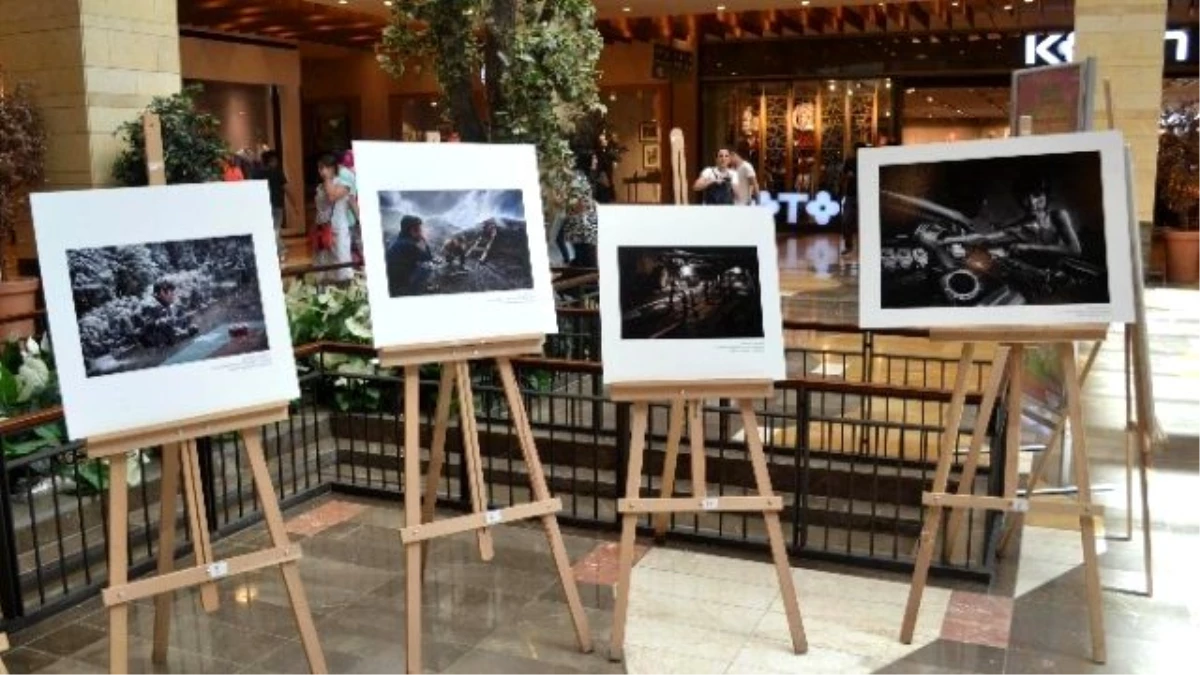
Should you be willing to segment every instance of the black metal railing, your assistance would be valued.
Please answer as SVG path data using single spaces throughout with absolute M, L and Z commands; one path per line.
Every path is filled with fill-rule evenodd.
M 909 568 L 922 520 L 921 493 L 931 484 L 957 359 L 933 353 L 915 332 L 863 332 L 852 326 L 788 323 L 786 339 L 790 378 L 777 384 L 775 395 L 756 404 L 774 488 L 782 498 L 790 554 L 895 569 Z M 48 442 L 33 452 L 9 456 L 8 446 L 62 420 L 61 409 L 54 408 L 0 422 L 0 559 L 0 630 L 16 630 L 98 592 L 106 578 L 106 466 L 87 458 L 78 444 Z M 399 500 L 403 483 L 401 379 L 396 371 L 348 372 L 330 366 L 334 358 L 374 356 L 369 346 L 319 343 L 296 348 L 302 395 L 291 407 L 291 418 L 261 431 L 275 487 L 285 507 L 331 490 Z M 624 484 L 629 438 L 629 407 L 605 397 L 593 279 L 565 288 L 576 298 L 560 308 L 560 334 L 547 341 L 547 357 L 514 361 L 550 487 L 564 501 L 564 523 L 615 530 L 620 525 L 615 504 Z M 482 364 L 473 367 L 478 425 L 489 501 L 498 506 L 530 499 L 525 468 L 494 371 Z M 214 541 L 258 521 L 259 515 L 237 437 L 230 435 L 202 440 L 202 482 Z M 703 412 L 711 494 L 740 495 L 754 489 L 739 415 L 731 401 L 713 401 Z M 161 522 L 157 449 L 137 452 L 130 498 L 130 562 L 133 575 L 152 570 Z M 669 536 L 748 548 L 766 546 L 760 520 L 751 515 L 709 513 L 674 517 Z M 934 572 L 984 580 L 992 573 L 996 518 L 969 517 L 958 559 L 938 556 Z M 459 435 L 452 429 L 447 445 L 447 467 L 438 492 L 442 507 L 467 510 L 471 502 Z M 660 489 L 668 407 L 652 406 L 643 488 Z M 422 370 L 422 447 L 427 447 L 438 378 L 436 369 Z M 985 461 L 976 489 L 1000 495 L 1002 473 L 987 470 L 1000 456 Z M 175 514 L 179 556 L 190 549 L 182 509 Z M 987 374 L 985 363 L 974 363 L 970 379 L 978 391 Z M 683 461 L 675 490 L 686 494 L 691 488 Z M 965 448 L 969 431 L 957 434 L 952 447 Z M 986 446 L 1002 453 L 1004 445 L 993 438 Z

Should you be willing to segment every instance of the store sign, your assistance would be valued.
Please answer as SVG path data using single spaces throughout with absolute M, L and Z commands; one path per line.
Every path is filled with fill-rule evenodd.
M 804 204 L 805 212 L 819 225 L 828 225 L 841 211 L 840 201 L 826 191 L 820 191 L 813 197 L 806 193 L 780 193 L 773 198 L 768 191 L 762 190 L 759 194 L 759 205 L 771 209 L 772 216 L 778 213 L 785 203 L 787 207 L 787 223 L 794 225 L 799 223 L 799 205 Z
M 1075 43 L 1075 32 L 1067 33 L 1029 34 L 1024 37 L 1024 62 L 1026 66 L 1057 65 L 1072 62 Z M 1186 63 L 1189 57 L 1191 40 L 1187 30 L 1175 29 L 1165 31 L 1166 55 L 1168 61 L 1176 63 Z

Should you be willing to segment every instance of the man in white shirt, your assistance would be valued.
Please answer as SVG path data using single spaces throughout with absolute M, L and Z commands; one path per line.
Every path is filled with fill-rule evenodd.
M 730 159 L 730 164 L 736 177 L 733 183 L 734 205 L 753 205 L 757 200 L 759 189 L 755 170 L 751 164 L 745 160 L 740 152 L 732 152 Z

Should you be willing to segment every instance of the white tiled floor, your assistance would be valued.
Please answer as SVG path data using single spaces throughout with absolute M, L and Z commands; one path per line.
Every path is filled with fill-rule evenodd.
M 650 550 L 634 569 L 626 640 L 626 665 L 629 673 L 719 673 L 732 672 L 769 673 L 868 672 L 892 662 L 936 640 L 951 596 L 949 590 L 928 588 L 912 645 L 903 645 L 896 639 L 909 586 L 904 583 L 793 568 L 810 651 L 805 655 L 794 655 L 774 570 L 770 564 L 660 548 Z

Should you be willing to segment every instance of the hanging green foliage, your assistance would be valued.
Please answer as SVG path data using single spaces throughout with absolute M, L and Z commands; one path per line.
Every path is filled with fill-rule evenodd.
M 595 11 L 591 0 L 398 0 L 392 4 L 392 17 L 376 50 L 383 69 L 398 78 L 409 68 L 433 64 L 441 88 L 447 120 L 465 142 L 532 143 L 538 148 L 545 208 L 550 212 L 561 207 L 569 190 L 574 162 L 570 142 L 578 122 L 596 111 L 603 111 L 597 92 L 597 63 L 604 42 L 594 26 Z

